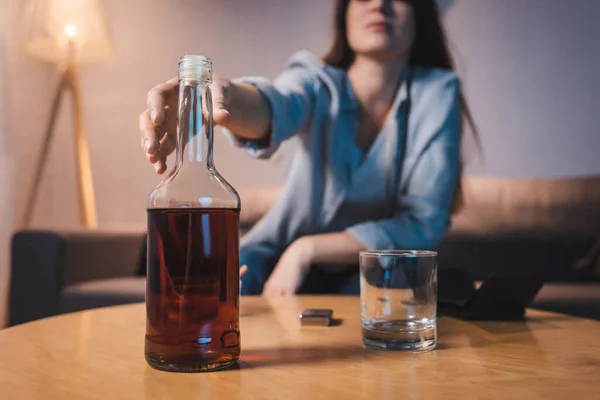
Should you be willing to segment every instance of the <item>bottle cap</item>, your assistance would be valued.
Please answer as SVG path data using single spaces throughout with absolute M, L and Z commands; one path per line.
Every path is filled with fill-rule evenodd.
M 179 59 L 179 80 L 188 80 L 199 81 L 204 84 L 212 84 L 212 61 L 208 57 L 196 55 L 185 55 Z

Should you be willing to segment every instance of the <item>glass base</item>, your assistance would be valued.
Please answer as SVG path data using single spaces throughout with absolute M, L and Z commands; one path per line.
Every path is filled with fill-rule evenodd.
M 363 323 L 362 332 L 364 346 L 372 348 L 388 350 L 421 351 L 428 351 L 434 349 L 436 345 L 436 328 L 435 321 L 429 321 L 426 323 L 402 320 L 379 320 L 368 323 Z
M 216 362 L 207 362 L 206 359 L 198 360 L 198 356 L 189 355 L 187 356 L 183 355 L 166 361 L 159 353 L 150 353 L 146 355 L 146 360 L 149 366 L 158 370 L 170 372 L 182 372 L 186 373 L 203 372 L 208 372 L 222 370 L 234 367 L 237 363 L 237 358 L 233 359 Z
M 416 342 L 391 341 L 375 340 L 371 339 L 363 338 L 363 343 L 364 347 L 369 348 L 386 350 L 409 351 L 413 351 L 424 352 L 433 350 L 436 346 L 436 340 L 431 340 Z

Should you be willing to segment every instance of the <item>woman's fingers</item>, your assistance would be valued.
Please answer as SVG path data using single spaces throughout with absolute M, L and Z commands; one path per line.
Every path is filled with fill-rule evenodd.
M 142 138 L 141 142 L 143 150 L 149 161 L 154 167 L 157 173 L 163 174 L 167 167 L 166 162 L 167 156 L 175 150 L 176 143 L 178 88 L 178 79 L 176 78 L 158 85 L 149 91 L 147 97 L 147 110 L 140 115 L 139 126 Z M 206 103 L 211 102 L 213 109 L 213 122 L 218 125 L 226 125 L 231 121 L 231 116 L 228 110 L 231 87 L 229 80 L 222 80 L 215 76 L 206 101 L 203 105 L 203 111 L 207 114 Z
M 176 133 L 171 131 L 168 131 L 163 137 L 160 142 L 160 152 L 166 156 L 170 155 L 175 149 L 176 147 Z
M 160 150 L 160 142 L 168 131 L 173 130 L 176 123 L 172 122 L 176 119 L 176 111 L 177 101 L 176 97 L 178 85 L 176 78 L 156 86 L 148 92 L 147 99 L 147 109 L 140 117 L 140 131 L 144 139 L 143 144 L 144 150 L 150 155 L 156 155 Z M 157 162 L 155 160 L 150 162 Z
M 154 168 L 157 174 L 163 174 L 166 170 L 167 165 L 166 164 L 166 156 L 161 156 L 159 160 L 155 163 L 154 164 Z
M 168 133 L 163 136 L 160 142 L 160 150 L 152 155 L 148 155 L 148 159 L 150 163 L 154 164 L 155 171 L 159 174 L 165 173 L 167 166 L 166 161 L 169 154 L 172 153 L 176 145 L 174 136 Z
M 292 296 L 296 294 L 291 288 L 270 284 L 267 282 L 264 287 L 262 295 L 268 297 L 283 297 Z
M 153 164 L 157 173 L 162 174 L 166 169 L 166 157 L 175 150 L 176 142 L 175 135 L 176 123 L 173 119 L 173 113 L 167 113 L 166 120 L 160 126 L 156 126 L 151 122 L 151 118 L 147 109 L 140 117 L 141 145 L 150 163 Z
M 173 95 L 178 86 L 178 79 L 174 78 L 164 83 L 157 85 L 148 92 L 147 99 L 147 108 L 148 108 L 151 121 L 154 125 L 158 125 L 162 124 L 165 118 L 165 109 L 167 105 L 172 105 Z
M 149 155 L 156 153 L 159 149 L 159 140 L 158 133 L 155 126 L 151 121 L 151 119 L 148 109 L 140 115 L 139 120 L 139 127 L 142 138 L 142 147 L 144 152 Z
M 162 174 L 166 169 L 166 158 L 175 148 L 175 140 L 177 120 L 177 103 L 178 81 L 176 78 L 156 86 L 148 92 L 147 99 L 147 110 L 140 115 L 139 122 L 140 131 L 142 138 L 141 142 L 142 148 L 151 164 L 153 164 L 157 173 Z

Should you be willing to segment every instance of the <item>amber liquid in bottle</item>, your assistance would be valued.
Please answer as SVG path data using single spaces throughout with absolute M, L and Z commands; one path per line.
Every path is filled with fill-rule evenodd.
M 192 370 L 213 369 L 233 363 L 239 358 L 240 348 L 238 320 L 239 266 L 239 250 L 238 231 L 239 211 L 234 209 L 153 209 L 148 211 L 149 252 L 148 257 L 148 291 L 146 300 L 149 308 L 146 341 L 146 358 L 163 369 L 169 369 L 168 365 L 176 365 L 178 370 Z
M 180 94 L 175 163 L 171 172 L 149 195 L 147 215 L 148 227 L 145 358 L 151 367 L 161 370 L 180 372 L 201 372 L 225 368 L 235 364 L 240 354 L 239 307 L 239 221 L 240 200 L 237 193 L 216 170 L 212 154 L 213 137 L 212 106 L 210 91 L 212 64 L 209 59 L 201 56 L 184 56 L 179 63 Z M 202 111 L 204 103 L 209 112 L 207 116 Z

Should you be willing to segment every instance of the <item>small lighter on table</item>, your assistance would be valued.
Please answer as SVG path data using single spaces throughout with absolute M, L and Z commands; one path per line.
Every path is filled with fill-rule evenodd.
M 330 326 L 332 322 L 333 316 L 333 310 L 329 309 L 305 309 L 299 316 L 300 321 L 302 326 Z

